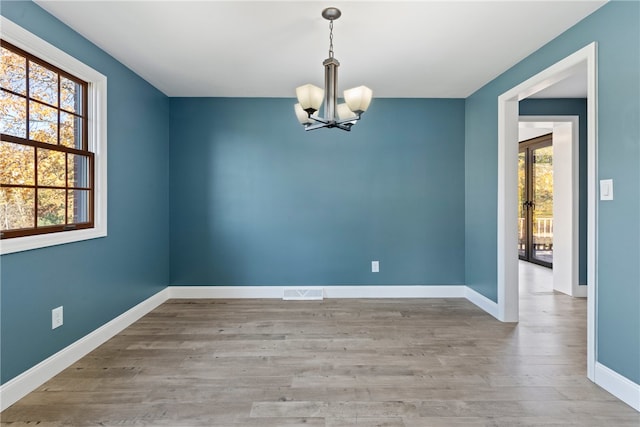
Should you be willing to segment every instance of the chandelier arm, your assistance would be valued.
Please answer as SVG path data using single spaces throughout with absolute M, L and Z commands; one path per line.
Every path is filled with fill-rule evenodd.
M 349 123 L 347 124 L 337 124 L 336 127 L 342 130 L 347 131 L 351 131 L 351 127 L 353 126 L 353 123 Z
M 341 120 L 338 120 L 334 122 L 336 123 L 334 124 L 339 125 L 343 124 L 360 120 L 361 116 L 361 114 L 358 114 L 357 116 Z
M 320 124 L 316 125 L 309 125 L 305 126 L 305 131 L 309 131 L 324 128 L 337 128 L 346 131 L 350 131 L 351 129 L 351 125 L 335 125 Z
M 318 116 L 314 116 L 310 114 L 309 117 L 311 119 L 315 121 L 316 122 L 326 124 L 330 124 L 330 121 Z
M 306 124 L 305 127 L 305 131 L 307 131 L 324 128 L 329 127 L 331 126 L 327 123 L 317 123 L 315 124 Z

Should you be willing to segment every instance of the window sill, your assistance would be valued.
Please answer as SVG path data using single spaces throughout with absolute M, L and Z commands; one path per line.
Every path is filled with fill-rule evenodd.
M 105 237 L 107 236 L 106 226 L 104 229 L 94 228 L 89 229 L 75 230 L 39 235 L 0 240 L 0 255 L 2 255 L 31 250 L 53 246 Z

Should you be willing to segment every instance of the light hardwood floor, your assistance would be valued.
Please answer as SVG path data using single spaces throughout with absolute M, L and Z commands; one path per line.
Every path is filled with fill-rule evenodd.
M 143 426 L 348 426 L 640 426 L 640 414 L 586 379 L 586 301 L 551 292 L 550 271 L 541 267 L 524 265 L 521 269 L 521 321 L 518 325 L 500 323 L 464 299 L 326 300 L 322 302 L 286 302 L 274 300 L 170 300 L 1 414 L 2 425 Z

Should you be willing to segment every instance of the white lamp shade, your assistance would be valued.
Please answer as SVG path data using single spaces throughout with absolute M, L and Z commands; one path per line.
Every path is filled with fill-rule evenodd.
M 349 89 L 344 91 L 344 99 L 350 110 L 357 114 L 361 114 L 367 110 L 370 104 L 372 97 L 372 90 L 365 86 L 360 86 L 355 88 Z
M 337 112 L 339 120 L 341 120 L 356 119 L 357 117 L 356 113 L 355 113 L 349 109 L 348 105 L 346 103 L 342 103 L 337 105 Z
M 296 95 L 302 109 L 307 110 L 311 109 L 315 111 L 319 110 L 323 100 L 324 94 L 324 90 L 318 87 L 311 84 L 305 84 L 307 85 L 300 86 L 296 88 Z
M 306 111 L 303 110 L 302 106 L 298 103 L 294 105 L 294 107 L 295 113 L 299 122 L 302 124 L 312 123 L 314 121 L 309 118 L 309 117 Z

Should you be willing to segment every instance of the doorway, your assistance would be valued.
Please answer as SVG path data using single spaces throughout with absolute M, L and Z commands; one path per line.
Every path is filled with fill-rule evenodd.
M 519 259 L 552 268 L 553 264 L 553 194 L 554 190 L 552 133 L 524 141 L 519 143 L 518 166 L 518 253 Z
M 517 204 L 518 196 L 517 186 L 518 128 L 518 102 L 573 75 L 580 74 L 586 75 L 588 88 L 587 105 L 587 149 L 588 155 L 587 174 L 588 194 L 587 227 L 587 375 L 591 380 L 595 379 L 596 305 L 596 240 L 597 206 L 595 202 L 596 188 L 597 143 L 596 88 L 596 44 L 592 43 L 504 93 L 498 97 L 498 165 L 497 260 L 498 318 L 503 321 L 517 322 L 519 317 L 518 262 L 517 252 L 518 214 Z M 557 259 L 557 247 L 554 254 Z

